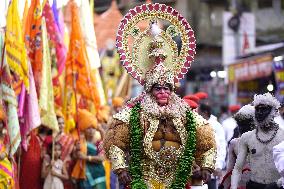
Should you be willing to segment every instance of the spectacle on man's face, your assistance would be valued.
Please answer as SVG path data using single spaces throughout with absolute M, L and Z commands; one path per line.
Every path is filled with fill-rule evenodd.
M 169 102 L 169 98 L 172 91 L 172 88 L 170 84 L 166 84 L 162 85 L 158 84 L 155 84 L 152 88 L 151 92 L 156 101 L 157 101 L 158 105 L 163 106 L 167 105 Z

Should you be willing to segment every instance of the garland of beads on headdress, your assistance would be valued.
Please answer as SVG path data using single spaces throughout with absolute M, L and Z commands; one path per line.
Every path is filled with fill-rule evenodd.
M 147 186 L 142 177 L 142 169 L 141 165 L 142 153 L 142 143 L 143 139 L 141 127 L 140 122 L 139 113 L 141 109 L 140 102 L 132 108 L 130 116 L 130 157 L 131 155 L 130 163 L 130 173 L 132 177 L 131 188 L 134 189 L 147 189 Z M 179 161 L 174 180 L 170 187 L 172 189 L 184 189 L 187 181 L 191 173 L 192 163 L 194 159 L 194 156 L 196 148 L 196 123 L 193 115 L 191 111 L 187 111 L 186 116 L 187 121 L 185 126 L 188 133 L 188 137 L 185 145 L 185 149 L 182 156 Z

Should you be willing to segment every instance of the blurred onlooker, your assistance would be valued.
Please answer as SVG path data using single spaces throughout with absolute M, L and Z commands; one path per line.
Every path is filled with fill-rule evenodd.
M 64 161 L 67 159 L 69 160 L 70 159 L 70 155 L 73 149 L 74 143 L 74 139 L 69 135 L 64 132 L 65 122 L 64 117 L 61 111 L 59 110 L 57 110 L 56 113 L 57 120 L 59 128 L 59 132 L 56 134 L 55 138 L 55 142 L 56 142 L 60 143 L 62 147 L 61 151 L 62 151 L 61 159 Z
M 234 167 L 237 158 L 238 150 L 239 137 L 244 133 L 248 131 L 252 130 L 255 128 L 254 121 L 253 116 L 254 118 L 254 113 L 255 111 L 253 106 L 249 105 L 245 105 L 234 115 L 234 119 L 236 120 L 238 126 L 235 129 L 236 132 L 234 134 L 236 135 L 231 140 L 229 144 L 228 158 L 227 169 L 227 173 L 222 182 L 222 186 L 225 188 L 229 188 L 229 187 L 231 183 L 231 173 Z M 246 174 L 244 174 L 241 179 L 241 181 L 239 185 L 240 188 L 245 188 L 246 183 L 249 179 L 249 176 Z M 248 165 L 247 167 L 246 165 L 245 170 L 247 169 L 248 171 Z
M 232 116 L 240 109 L 240 106 L 238 105 L 231 105 L 233 106 L 229 106 L 229 110 L 231 115 L 226 119 L 222 122 L 221 123 L 223 127 L 225 134 L 225 138 L 227 142 L 228 143 L 231 139 L 233 135 L 234 131 L 234 130 L 237 126 L 237 124 L 235 120 Z
M 284 141 L 279 144 L 273 147 L 273 157 L 275 165 L 277 169 L 281 176 L 281 177 L 278 181 L 277 183 L 278 187 L 282 187 L 279 189 L 283 189 L 284 187 Z
M 61 158 L 63 162 L 65 162 L 66 167 L 68 174 L 69 175 L 70 175 L 73 167 L 74 162 L 71 157 L 71 154 L 73 150 L 74 146 L 75 140 L 71 135 L 67 134 L 64 132 L 65 128 L 65 123 L 64 116 L 59 108 L 56 111 L 57 122 L 58 120 L 59 131 L 54 138 L 56 143 L 59 143 L 61 146 Z M 74 188 L 71 179 L 64 179 L 63 181 L 65 189 L 72 189 Z
M 118 113 L 120 111 L 124 104 L 124 99 L 121 97 L 114 97 L 112 100 L 112 109 L 113 107 L 112 112 L 112 114 Z
M 8 156 L 9 156 L 8 152 L 9 152 L 7 140 L 6 142 L 5 138 L 5 134 L 7 133 L 5 129 L 5 125 L 6 115 L 1 105 L 0 106 L 0 188 L 10 188 L 14 187 L 13 178 L 13 174 L 14 174 L 11 163 Z
M 78 180 L 79 186 L 80 189 L 89 189 L 93 188 L 100 189 L 105 189 L 106 187 L 105 170 L 103 165 L 104 157 L 104 153 L 102 149 L 102 142 L 101 138 L 96 138 L 96 130 L 98 130 L 103 138 L 103 133 L 102 129 L 98 127 L 98 122 L 95 116 L 86 110 L 79 109 L 78 114 L 78 126 L 80 131 L 84 133 L 84 138 L 81 138 L 79 143 L 77 143 L 76 148 L 77 163 L 75 165 L 72 173 L 72 177 Z
M 198 104 L 194 101 L 186 98 L 182 99 L 190 106 L 190 108 L 194 110 L 195 111 L 198 106 Z
M 38 133 L 34 130 L 28 135 L 27 139 L 27 143 L 28 145 L 26 150 L 22 148 L 21 153 L 20 175 L 19 180 L 20 188 L 23 189 L 38 189 L 43 187 L 43 184 L 41 174 L 42 158 L 45 153 L 46 147 L 46 146 L 52 142 L 53 141 L 49 140 L 52 133 L 52 131 L 43 125 L 42 125 L 37 129 Z
M 283 103 L 282 101 L 281 106 L 279 109 L 279 115 L 278 116 L 274 118 L 276 123 L 279 124 L 279 127 L 284 130 L 284 101 Z
M 208 94 L 204 92 L 198 92 L 193 95 L 199 98 L 198 99 L 200 100 L 200 103 L 207 104 L 208 104 Z
M 217 156 L 215 166 L 215 170 L 213 173 L 213 178 L 207 183 L 209 189 L 216 189 L 217 187 L 217 179 L 220 179 L 222 176 L 222 170 L 225 166 L 225 162 L 226 154 L 227 143 L 225 139 L 225 134 L 222 125 L 218 122 L 216 117 L 211 114 L 211 107 L 208 105 L 204 104 L 200 104 L 198 108 L 198 113 L 206 119 L 212 127 L 215 133 L 215 137 L 217 149 Z
M 219 118 L 219 122 L 221 123 L 226 119 L 229 117 L 228 111 L 228 107 L 226 106 L 221 106 L 221 110 Z
M 197 96 L 193 95 L 187 95 L 183 97 L 183 99 L 191 108 L 191 110 L 192 108 L 195 112 L 198 107 L 199 100 L 200 100 Z
M 63 180 L 67 180 L 69 178 L 65 164 L 65 162 L 63 162 L 61 158 L 62 154 L 62 145 L 59 143 L 55 143 L 54 146 L 54 151 L 51 143 L 50 145 L 49 145 L 44 158 L 43 161 L 41 174 L 43 178 L 45 178 L 43 189 L 64 189 Z M 54 159 L 52 159 L 52 152 L 54 155 Z

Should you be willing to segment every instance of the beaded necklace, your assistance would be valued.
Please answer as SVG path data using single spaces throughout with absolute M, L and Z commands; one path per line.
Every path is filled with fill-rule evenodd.
M 279 125 L 277 125 L 275 130 L 271 137 L 267 140 L 263 140 L 259 138 L 258 134 L 259 130 L 257 126 L 256 130 L 256 137 L 258 141 L 264 144 L 267 144 L 272 141 L 275 137 L 279 129 Z

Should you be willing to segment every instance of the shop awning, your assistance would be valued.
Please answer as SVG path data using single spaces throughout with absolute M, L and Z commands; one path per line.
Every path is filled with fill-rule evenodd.
M 240 60 L 234 64 L 231 64 L 228 68 L 229 82 L 232 83 L 235 81 L 247 81 L 259 78 L 266 77 L 272 74 L 273 68 L 273 58 L 271 54 L 265 54 L 267 55 L 255 56 Z

